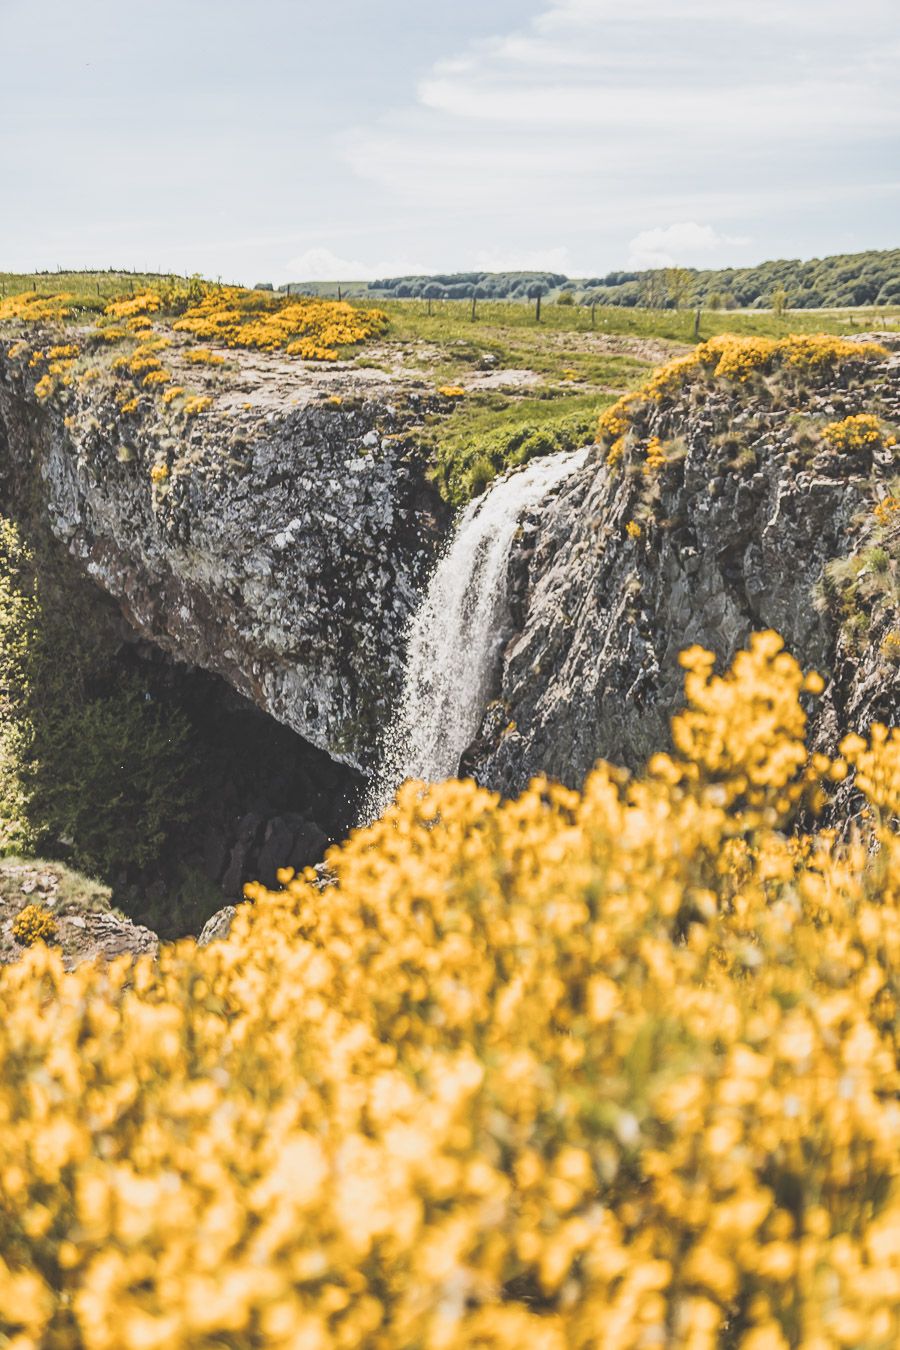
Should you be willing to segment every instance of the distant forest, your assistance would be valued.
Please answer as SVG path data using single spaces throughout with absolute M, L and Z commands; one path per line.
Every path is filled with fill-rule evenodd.
M 677 267 L 639 271 L 616 271 L 603 276 L 575 279 L 553 272 L 472 272 L 386 278 L 364 283 L 345 283 L 341 293 L 348 297 L 444 299 L 527 300 L 540 295 L 551 302 L 675 308 L 698 306 L 716 309 L 801 309 L 900 304 L 900 249 L 831 256 L 821 259 L 768 261 L 753 267 L 704 270 Z M 294 283 L 281 289 L 300 294 L 335 294 L 336 283 Z

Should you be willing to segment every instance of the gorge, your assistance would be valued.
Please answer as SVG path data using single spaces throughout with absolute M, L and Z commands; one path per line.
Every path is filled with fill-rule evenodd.
M 855 447 L 829 440 L 822 429 L 867 415 L 889 426 L 900 414 L 900 364 L 890 335 L 870 360 L 864 341 L 798 358 L 771 348 L 753 379 L 715 374 L 724 346 L 696 360 L 679 356 L 645 388 L 623 398 L 619 438 L 532 459 L 490 486 L 453 517 L 431 481 L 422 435 L 449 402 L 414 380 L 341 363 L 327 371 L 291 367 L 276 353 L 231 353 L 228 375 L 209 385 L 211 406 L 192 422 L 124 411 L 109 385 L 78 382 L 45 401 L 35 392 L 39 375 L 11 338 L 0 338 L 0 492 L 3 506 L 43 558 L 56 557 L 63 595 L 78 596 L 104 634 L 111 669 L 129 669 L 149 700 L 174 700 L 188 724 L 194 758 L 217 769 L 198 786 L 205 804 L 169 840 L 170 865 L 152 876 L 132 870 L 121 893 L 157 897 L 134 915 L 167 932 L 192 931 L 252 879 L 274 885 L 279 868 L 309 866 L 361 816 L 377 814 L 403 777 L 470 774 L 484 785 L 511 795 L 540 773 L 577 787 L 600 756 L 631 767 L 667 744 L 668 720 L 682 696 L 678 652 L 696 642 L 728 660 L 754 629 L 775 628 L 804 666 L 815 665 L 830 681 L 813 725 L 813 742 L 832 747 L 838 730 L 898 720 L 896 528 L 875 518 L 895 492 L 896 451 L 888 433 Z M 176 377 L 189 352 L 175 343 L 165 356 Z M 29 333 L 30 352 L 53 341 L 51 331 Z

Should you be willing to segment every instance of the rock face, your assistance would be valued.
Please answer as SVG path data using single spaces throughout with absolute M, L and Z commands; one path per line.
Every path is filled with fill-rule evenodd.
M 76 388 L 44 406 L 34 396 L 34 371 L 5 358 L 0 340 L 0 468 L 3 496 L 18 515 L 36 510 L 92 579 L 116 600 L 133 630 L 184 662 L 218 673 L 261 708 L 334 758 L 358 767 L 372 762 L 377 734 L 399 682 L 402 654 L 401 636 L 444 519 L 442 503 L 426 483 L 420 461 L 401 449 L 392 435 L 418 418 L 417 395 L 406 393 L 400 409 L 385 398 L 330 399 L 308 393 L 303 406 L 274 413 L 210 410 L 175 438 L 166 423 L 141 421 L 121 413 L 113 400 Z
M 898 628 L 896 602 L 863 615 L 869 629 L 863 642 L 851 643 L 834 606 L 822 602 L 820 588 L 826 563 L 853 554 L 897 470 L 896 448 L 847 456 L 826 447 L 815 432 L 825 423 L 874 408 L 895 421 L 900 413 L 900 358 L 893 357 L 860 389 L 833 383 L 778 402 L 725 388 L 659 407 L 644 430 L 669 443 L 668 462 L 651 476 L 627 460 L 610 469 L 600 452 L 525 524 L 510 563 L 511 609 L 516 631 L 504 652 L 497 700 L 488 708 L 479 739 L 464 756 L 462 767 L 493 788 L 514 794 L 539 772 L 578 786 L 598 757 L 635 767 L 668 743 L 668 720 L 681 701 L 680 651 L 696 642 L 729 659 L 753 630 L 775 628 L 802 664 L 833 678 L 813 722 L 813 738 L 824 746 L 848 729 L 867 729 L 872 720 L 900 723 L 900 677 L 884 638 Z M 885 577 L 897 595 L 897 559 L 888 558 Z

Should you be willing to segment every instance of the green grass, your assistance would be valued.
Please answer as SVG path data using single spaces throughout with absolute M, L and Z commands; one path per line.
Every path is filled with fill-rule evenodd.
M 458 507 L 481 491 L 497 474 L 540 455 L 576 448 L 593 441 L 599 411 L 615 399 L 615 394 L 561 395 L 555 398 L 525 398 L 514 400 L 496 394 L 482 396 L 468 406 L 460 407 L 426 434 L 422 441 L 434 456 L 433 477 L 445 498 Z
M 121 918 L 120 911 L 112 909 L 110 887 L 55 860 L 10 855 L 0 859 L 0 899 L 10 902 L 20 898 L 23 877 L 28 879 L 35 873 L 51 876 L 56 879 L 54 914 L 114 913 Z M 38 889 L 28 899 L 38 904 L 44 896 Z
M 46 295 L 70 293 L 76 297 L 81 308 L 96 309 L 114 297 L 126 295 L 133 289 L 136 293 L 146 288 L 172 279 L 171 274 L 139 273 L 120 271 L 94 271 L 87 270 L 32 273 L 17 273 L 0 271 L 0 299 L 31 290 Z
M 537 333 L 606 334 L 694 344 L 694 311 L 654 310 L 596 305 L 592 322 L 590 307 L 543 304 L 540 325 L 536 322 L 534 304 L 502 301 L 478 302 L 475 321 L 471 317 L 471 304 L 467 301 L 432 301 L 430 316 L 427 301 L 416 300 L 372 301 L 370 306 L 384 310 L 391 319 L 390 337 L 400 340 L 415 338 L 442 342 L 466 336 L 478 343 L 492 332 L 529 329 Z M 699 341 L 722 333 L 779 337 L 794 333 L 851 333 L 894 326 L 900 319 L 900 307 L 884 306 L 845 310 L 787 311 L 780 316 L 768 311 L 702 311 Z

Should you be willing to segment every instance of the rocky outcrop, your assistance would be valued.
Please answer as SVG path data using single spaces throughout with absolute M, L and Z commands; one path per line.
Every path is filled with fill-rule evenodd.
M 110 961 L 122 956 L 157 956 L 160 942 L 154 932 L 131 921 L 109 905 L 109 892 L 101 886 L 51 861 L 24 861 L 3 858 L 0 862 L 0 966 L 20 959 L 26 949 L 17 938 L 15 922 L 20 912 L 30 906 L 35 906 L 52 920 L 52 933 L 46 940 L 60 951 L 65 969 L 73 969 L 87 961 Z
M 897 607 L 870 608 L 864 640 L 850 640 L 843 619 L 820 589 L 826 564 L 857 551 L 873 508 L 897 472 L 896 446 L 872 455 L 840 453 L 824 445 L 816 430 L 831 420 L 874 409 L 895 420 L 900 416 L 900 358 L 894 356 L 861 386 L 846 388 L 840 380 L 779 397 L 717 382 L 660 403 L 643 431 L 667 443 L 666 465 L 647 473 L 638 461 L 609 467 L 600 451 L 524 524 L 509 567 L 515 633 L 504 651 L 497 698 L 487 710 L 479 739 L 464 756 L 462 767 L 492 787 L 513 794 L 538 772 L 577 786 L 598 757 L 634 767 L 668 743 L 668 720 L 681 701 L 680 650 L 697 642 L 728 659 L 753 630 L 775 628 L 801 662 L 832 678 L 812 725 L 815 740 L 832 746 L 842 730 L 867 728 L 874 719 L 900 723 L 900 677 L 886 634 L 897 626 Z M 897 558 L 884 561 L 888 589 L 898 587 Z
M 419 419 L 423 402 L 414 391 L 399 389 L 373 396 L 354 385 L 344 398 L 309 384 L 275 410 L 259 402 L 237 405 L 233 393 L 194 421 L 173 425 L 161 411 L 143 416 L 123 413 L 112 396 L 85 385 L 63 389 L 44 405 L 34 397 L 35 373 L 25 362 L 7 358 L 12 339 L 0 342 L 0 491 L 16 516 L 36 511 L 96 584 L 115 598 L 134 632 L 191 665 L 215 672 L 262 709 L 335 758 L 356 767 L 371 763 L 377 736 L 398 685 L 402 658 L 402 634 L 445 516 L 416 456 L 402 449 L 396 434 Z

